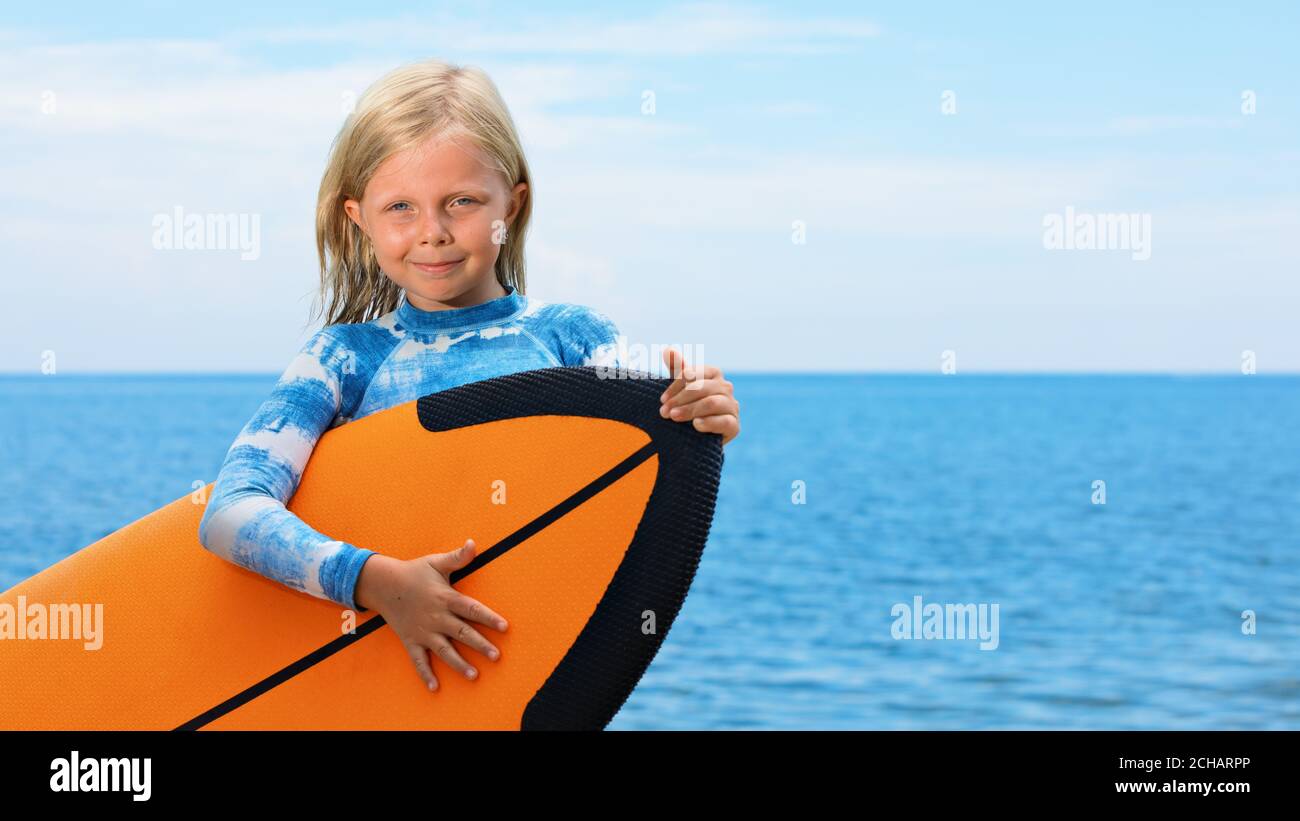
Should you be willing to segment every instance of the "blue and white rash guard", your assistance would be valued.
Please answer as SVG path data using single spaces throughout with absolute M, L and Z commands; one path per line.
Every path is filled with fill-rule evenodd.
M 368 322 L 325 325 L 308 340 L 228 450 L 199 527 L 199 539 L 205 548 L 239 565 L 295 589 L 364 612 L 355 602 L 354 590 L 364 562 L 376 552 L 337 540 L 312 528 L 285 507 L 295 491 L 317 440 L 326 430 L 437 391 L 501 375 L 544 367 L 596 365 L 619 367 L 616 326 L 605 315 L 581 305 L 542 302 L 507 286 L 508 294 L 473 307 L 428 311 L 416 308 L 403 298 L 395 310 Z

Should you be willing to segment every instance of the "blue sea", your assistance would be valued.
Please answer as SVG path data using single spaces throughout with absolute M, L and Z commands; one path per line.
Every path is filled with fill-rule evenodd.
M 715 522 L 693 589 L 656 660 L 609 729 L 755 728 L 882 729 L 1128 728 L 1169 729 L 1300 728 L 1300 377 L 1262 376 L 730 375 L 743 406 L 743 434 L 728 446 Z M 276 376 L 61 376 L 0 376 L 0 589 L 5 589 L 103 536 L 212 480 L 234 436 L 275 383 Z M 936 619 L 942 638 L 899 637 L 918 596 L 924 605 L 982 608 L 996 641 L 957 637 Z

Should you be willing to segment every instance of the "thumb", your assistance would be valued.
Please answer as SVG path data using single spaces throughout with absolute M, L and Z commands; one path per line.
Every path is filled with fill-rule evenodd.
M 473 559 L 475 555 L 475 545 L 473 539 L 468 539 L 462 547 L 445 553 L 433 554 L 430 558 L 431 563 L 438 569 L 443 571 L 460 568 Z
M 679 352 L 674 348 L 668 347 L 663 352 L 663 356 L 665 364 L 668 368 L 669 374 L 672 378 L 679 378 L 678 367 L 675 363 L 680 356 Z

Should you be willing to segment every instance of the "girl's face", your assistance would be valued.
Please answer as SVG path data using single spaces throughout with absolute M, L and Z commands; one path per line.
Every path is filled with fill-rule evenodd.
M 382 272 L 406 292 L 408 302 L 423 311 L 473 306 L 506 294 L 498 281 L 493 270 L 504 238 L 502 228 L 511 226 L 523 203 L 527 185 L 519 182 L 511 191 L 501 174 L 483 163 L 476 148 L 462 149 L 457 142 L 433 137 L 414 148 L 395 153 L 383 160 L 359 200 L 347 199 L 343 205 L 347 214 L 369 237 Z M 456 262 L 450 267 L 429 268 L 429 264 Z

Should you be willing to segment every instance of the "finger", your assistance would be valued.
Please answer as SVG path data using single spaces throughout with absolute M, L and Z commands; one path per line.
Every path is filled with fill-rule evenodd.
M 720 370 L 713 366 L 704 366 L 704 370 L 699 373 L 694 381 L 682 381 L 680 387 L 675 388 L 671 385 L 664 393 L 668 397 L 662 401 L 666 403 L 692 401 L 710 393 L 731 393 L 731 383 L 723 378 Z
M 406 648 L 422 680 L 430 691 L 437 691 L 438 683 L 430 665 L 427 648 L 414 643 L 405 643 Z
M 668 375 L 675 379 L 679 379 L 683 378 L 686 367 L 685 359 L 683 354 L 675 348 L 670 347 L 663 350 L 663 358 L 668 371 Z
M 429 564 L 440 572 L 448 575 L 450 571 L 461 568 L 475 557 L 476 549 L 473 539 L 468 539 L 462 547 L 443 553 L 433 554 L 427 557 Z
M 506 631 L 507 623 L 505 619 L 475 599 L 463 595 L 459 595 L 449 602 L 448 609 L 456 615 L 494 628 L 500 631 Z
M 669 416 L 673 421 L 682 421 L 721 414 L 739 414 L 739 404 L 732 396 L 714 394 L 670 409 Z
M 447 629 L 447 635 L 477 650 L 485 656 L 494 661 L 498 659 L 500 655 L 499 650 L 470 625 L 450 615 L 447 619 L 450 623 Z
M 665 392 L 670 394 L 668 399 L 661 404 L 661 416 L 667 417 L 672 408 L 681 406 L 689 402 L 697 401 L 703 397 L 716 394 L 732 396 L 732 383 L 722 378 L 720 372 L 717 376 L 699 379 L 692 383 L 686 383 L 682 389 L 676 392 Z
M 477 677 L 477 670 L 460 656 L 448 638 L 440 633 L 434 632 L 429 637 L 431 649 L 443 660 L 471 681 Z
M 722 378 L 722 372 L 717 366 L 705 364 L 681 377 L 673 381 L 660 397 L 661 403 L 669 400 L 685 390 L 694 393 L 701 390 L 706 380 L 713 379 L 718 379 Z
M 672 377 L 677 378 L 681 376 L 680 369 L 684 359 L 681 353 L 676 348 L 668 347 L 663 352 L 663 358 L 669 374 Z
M 724 437 L 721 443 L 725 446 L 729 441 L 737 436 L 740 430 L 739 418 L 731 414 L 720 415 L 700 417 L 692 420 L 693 425 L 699 432 L 720 434 Z

